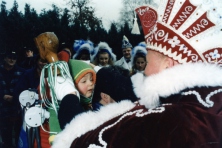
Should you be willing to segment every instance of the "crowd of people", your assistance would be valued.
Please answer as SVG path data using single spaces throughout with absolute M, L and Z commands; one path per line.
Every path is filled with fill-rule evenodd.
M 118 61 L 116 64 L 116 56 L 112 51 L 112 50 L 106 42 L 100 42 L 96 47 L 90 40 L 75 40 L 73 46 L 73 52 L 66 43 L 61 43 L 59 47 L 60 49 L 58 53 L 56 53 L 56 60 L 67 62 L 71 76 L 78 93 L 78 97 L 80 98 L 79 102 L 71 102 L 74 100 L 72 95 L 66 97 L 62 95 L 63 98 L 61 102 L 58 114 L 59 124 L 61 128 L 58 130 L 64 129 L 65 125 L 71 121 L 73 117 L 83 112 L 91 110 L 92 111 L 98 110 L 102 106 L 113 102 L 117 102 L 123 99 L 130 99 L 136 102 L 136 97 L 132 90 L 132 83 L 130 79 L 132 72 L 142 71 L 145 69 L 146 61 L 145 54 L 146 56 L 146 49 L 145 45 L 139 45 L 132 49 L 132 46 L 124 35 L 122 49 L 123 53 L 122 62 L 131 65 L 131 61 L 135 61 L 134 66 L 125 68 L 123 63 L 118 66 Z M 21 107 L 19 100 L 19 95 L 25 90 L 34 89 L 38 90 L 40 86 L 41 73 L 44 66 L 48 64 L 50 60 L 42 58 L 42 53 L 34 54 L 32 49 L 24 47 L 25 55 L 25 59 L 21 63 L 17 64 L 18 54 L 14 51 L 8 51 L 5 55 L 4 62 L 1 68 L 2 85 L 1 89 L 1 93 L 3 100 L 1 100 L 1 135 L 2 147 L 13 147 L 13 144 L 17 145 L 23 118 Z M 112 92 L 112 96 L 109 92 L 114 88 L 118 88 L 117 93 Z M 69 106 L 69 104 L 79 104 L 81 105 L 77 107 Z M 141 57 L 142 55 L 144 61 L 141 62 L 137 56 Z M 106 86 L 111 86 L 111 83 L 113 83 L 112 87 L 103 87 Z M 129 43 L 130 47 L 124 45 Z M 117 96 L 121 91 L 122 95 Z M 59 91 L 64 92 L 61 88 Z M 122 80 L 122 84 L 118 83 Z M 101 92 L 103 95 L 99 96 Z M 128 52 L 125 52 L 126 48 Z
M 42 104 L 50 114 L 50 118 L 44 121 L 40 129 L 41 148 L 64 148 L 68 147 L 79 148 L 112 147 L 116 148 L 123 147 L 157 147 L 222 148 L 222 68 L 222 44 L 219 40 L 222 36 L 221 26 L 222 4 L 221 0 L 201 1 L 186 0 L 182 1 L 177 0 L 173 1 L 161 1 L 157 9 L 153 6 L 140 6 L 135 10 L 142 26 L 145 40 L 133 47 L 127 37 L 123 36 L 121 51 L 123 55 L 118 61 L 109 44 L 101 42 L 96 45 L 89 40 L 74 40 L 72 51 L 65 43 L 60 43 L 56 35 L 52 32 L 42 33 L 34 39 L 39 53 L 34 56 L 31 49 L 26 49 L 27 57 L 20 67 L 16 65 L 17 53 L 11 50 L 5 55 L 4 62 L 0 69 L 0 76 L 1 80 L 0 89 L 0 129 L 3 148 L 22 147 L 19 143 L 19 136 L 23 118 L 19 101 L 19 93 L 30 88 L 38 90 L 39 98 L 43 102 Z M 33 147 L 38 147 L 37 143 L 33 141 Z

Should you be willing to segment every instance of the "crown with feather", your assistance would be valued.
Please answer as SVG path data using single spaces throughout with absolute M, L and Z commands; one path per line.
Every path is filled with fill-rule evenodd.
M 142 6 L 137 8 L 136 12 L 139 18 L 140 19 L 148 49 L 154 50 L 159 52 L 172 58 L 180 63 L 199 62 L 199 61 L 203 62 L 214 63 L 222 65 L 222 4 L 222 0 L 159 0 L 159 5 L 157 9 L 151 6 Z
M 98 55 L 98 53 L 103 52 L 104 52 L 108 53 L 113 62 L 117 61 L 116 60 L 116 56 L 112 51 L 112 50 L 106 42 L 101 42 L 95 47 L 94 51 L 95 50 L 93 55 L 92 56 L 91 61 L 94 61 Z
M 93 42 L 92 42 L 89 40 L 75 40 L 74 44 L 73 45 L 73 49 L 75 53 L 73 56 L 73 59 L 76 59 L 83 50 L 85 50 L 89 51 L 90 57 L 93 55 L 94 50 L 94 46 Z

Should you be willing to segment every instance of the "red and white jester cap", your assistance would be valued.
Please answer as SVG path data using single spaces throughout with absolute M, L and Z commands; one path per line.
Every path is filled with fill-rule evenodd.
M 222 66 L 222 0 L 160 0 L 158 10 L 151 6 L 141 6 L 135 10 L 139 18 L 140 19 L 148 49 L 154 50 L 159 52 L 172 58 L 180 63 L 197 62 L 199 61 L 204 62 L 214 63 L 218 64 Z

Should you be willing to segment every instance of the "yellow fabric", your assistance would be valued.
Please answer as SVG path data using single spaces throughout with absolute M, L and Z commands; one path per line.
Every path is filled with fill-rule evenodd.
M 54 140 L 56 135 L 52 135 L 49 137 L 49 142 L 51 146 Z

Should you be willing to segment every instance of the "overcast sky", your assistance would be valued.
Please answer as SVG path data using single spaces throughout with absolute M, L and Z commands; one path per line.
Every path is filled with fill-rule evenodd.
M 98 18 L 102 18 L 104 27 L 107 28 L 109 28 L 111 22 L 116 21 L 118 20 L 119 16 L 120 9 L 122 8 L 122 0 L 90 0 L 92 1 L 92 5 L 96 10 L 96 14 Z M 66 2 L 65 0 L 16 0 L 19 6 L 19 10 L 23 12 L 24 10 L 25 3 L 26 3 L 30 4 L 31 8 L 33 8 L 38 12 L 36 13 L 40 13 L 42 9 L 46 8 L 46 10 L 51 9 L 51 5 L 54 4 L 55 4 L 60 7 L 67 7 Z M 8 4 L 6 5 L 7 9 L 8 9 L 12 8 L 14 0 L 3 0 Z

